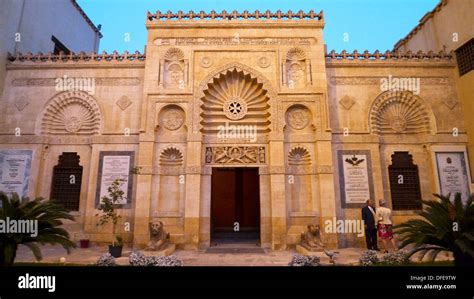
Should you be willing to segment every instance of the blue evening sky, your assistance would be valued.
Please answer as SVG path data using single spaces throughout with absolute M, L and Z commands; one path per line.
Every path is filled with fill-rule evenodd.
M 126 50 L 133 53 L 136 49 L 143 53 L 147 37 L 147 31 L 145 25 L 147 10 L 154 13 L 157 9 L 163 12 L 170 10 L 176 13 L 179 9 L 187 13 L 189 10 L 210 12 L 212 10 L 219 12 L 224 9 L 228 11 L 236 10 L 240 12 L 245 10 L 252 11 L 257 10 L 264 11 L 268 9 L 272 11 L 281 10 L 285 12 L 290 9 L 295 13 L 299 10 L 308 11 L 312 9 L 316 12 L 324 10 L 325 22 L 324 37 L 328 51 L 334 49 L 339 52 L 345 49 L 351 52 L 356 49 L 360 52 L 367 50 L 371 51 L 392 49 L 394 44 L 416 26 L 423 15 L 435 7 L 440 0 L 296 0 L 133 0 L 77 0 L 80 5 L 96 25 L 101 24 L 103 36 L 100 43 L 100 51 L 111 52 L 115 50 L 122 52 Z M 344 33 L 348 33 L 349 41 L 344 41 Z M 124 40 L 127 33 L 130 37 L 130 41 Z

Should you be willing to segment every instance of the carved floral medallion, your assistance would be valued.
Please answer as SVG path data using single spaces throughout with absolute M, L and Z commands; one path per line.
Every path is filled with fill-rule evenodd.
M 82 125 L 82 121 L 77 117 L 75 116 L 74 116 L 67 118 L 65 121 L 65 129 L 69 132 L 74 133 L 80 130 L 80 129 Z
M 180 128 L 183 125 L 184 121 L 184 114 L 182 110 L 178 108 L 173 107 L 168 109 L 163 113 L 162 120 L 162 124 L 166 129 L 171 130 L 176 130 Z
M 229 119 L 236 120 L 242 119 L 247 113 L 247 105 L 245 102 L 238 98 L 234 98 L 228 100 L 224 103 L 223 108 L 224 113 Z
M 300 130 L 305 128 L 309 125 L 310 121 L 310 114 L 307 108 L 300 106 L 296 107 L 291 107 L 287 113 L 287 122 L 293 129 Z

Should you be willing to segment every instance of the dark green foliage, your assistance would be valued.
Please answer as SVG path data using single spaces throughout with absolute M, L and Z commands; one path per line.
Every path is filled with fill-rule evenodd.
M 60 227 L 63 219 L 75 220 L 62 206 L 50 201 L 45 200 L 42 198 L 37 198 L 33 200 L 26 198 L 20 199 L 18 195 L 14 194 L 10 198 L 4 193 L 0 191 L 0 199 L 1 203 L 0 214 L 0 219 L 6 221 L 7 219 L 16 221 L 23 220 L 37 220 L 38 224 L 38 232 L 37 236 L 32 236 L 31 233 L 0 233 L 0 265 L 12 265 L 14 262 L 19 243 L 27 246 L 33 253 L 37 260 L 42 260 L 42 255 L 39 245 L 50 244 L 52 245 L 59 244 L 63 246 L 68 253 L 75 247 L 75 243 L 69 239 L 69 235 L 67 231 Z
M 396 232 L 401 236 L 400 240 L 402 241 L 401 247 L 403 248 L 409 245 L 414 247 L 410 254 L 410 256 L 417 252 L 421 252 L 421 258 L 427 255 L 430 260 L 434 260 L 439 253 L 443 251 L 451 251 L 454 257 L 456 266 L 474 266 L 474 208 L 472 204 L 473 198 L 471 195 L 465 204 L 462 203 L 461 194 L 457 193 L 454 198 L 453 202 L 449 201 L 449 196 L 434 195 L 440 200 L 432 201 L 422 201 L 425 206 L 423 211 L 419 213 L 422 219 L 413 219 L 395 227 Z

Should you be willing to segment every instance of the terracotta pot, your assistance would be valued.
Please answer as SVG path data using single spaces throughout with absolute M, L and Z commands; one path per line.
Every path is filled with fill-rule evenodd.
M 78 242 L 80 242 L 80 248 L 89 248 L 90 242 L 90 240 L 88 239 L 82 239 Z

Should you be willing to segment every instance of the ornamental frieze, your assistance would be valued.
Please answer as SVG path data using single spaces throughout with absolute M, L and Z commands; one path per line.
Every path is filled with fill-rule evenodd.
M 215 147 L 206 147 L 205 156 L 205 161 L 208 165 L 210 163 L 219 164 L 256 164 L 265 163 L 265 147 L 261 146 L 217 146 Z
M 160 46 L 175 46 L 198 45 L 310 45 L 315 44 L 317 40 L 314 38 L 290 38 L 292 37 L 284 38 L 245 38 L 241 37 L 237 38 L 233 36 L 231 37 L 221 37 L 199 38 L 163 38 L 155 39 L 153 44 Z
M 292 165 L 286 167 L 286 174 L 291 175 L 306 175 L 327 174 L 333 174 L 334 170 L 333 166 L 328 165 L 310 166 L 296 166 Z
M 184 168 L 179 166 L 164 166 L 166 167 L 158 166 L 138 166 L 139 170 L 138 175 L 157 175 L 172 176 L 176 176 L 185 175 L 186 173 Z
M 381 84 L 381 79 L 387 79 L 387 77 L 380 76 L 372 77 L 365 77 L 361 76 L 353 77 L 336 77 L 332 76 L 330 79 L 330 83 L 334 85 L 376 85 Z M 448 85 L 452 84 L 451 78 L 447 77 L 420 77 L 420 83 L 426 85 Z
M 133 86 L 140 85 L 141 81 L 138 77 L 127 78 L 113 77 L 94 77 L 96 85 L 105 86 Z M 20 78 L 12 80 L 11 85 L 14 86 L 56 86 L 57 82 L 57 78 Z
M 316 173 L 321 174 L 333 174 L 334 172 L 334 167 L 330 165 L 320 165 L 316 167 Z

